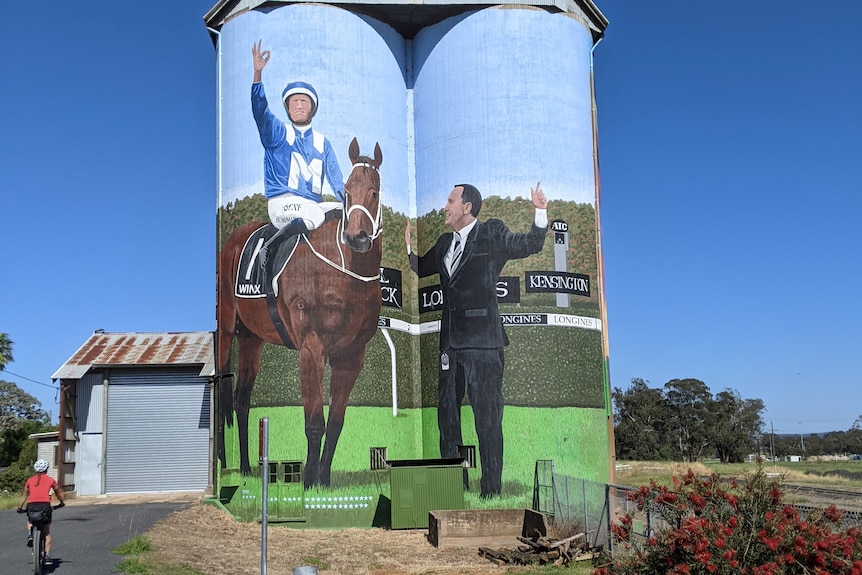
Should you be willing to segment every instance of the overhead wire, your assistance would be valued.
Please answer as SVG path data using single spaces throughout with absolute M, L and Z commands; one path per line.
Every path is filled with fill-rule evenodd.
M 24 376 L 14 373 L 4 368 L 0 370 L 1 371 L 7 373 L 13 376 L 30 382 L 35 384 L 54 389 L 59 389 L 59 386 L 55 384 L 47 384 Z

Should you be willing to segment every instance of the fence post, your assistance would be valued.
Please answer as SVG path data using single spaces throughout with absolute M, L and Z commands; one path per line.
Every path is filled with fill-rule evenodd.
M 261 564 L 260 562 L 261 575 L 267 575 L 267 554 L 268 540 L 267 536 L 268 524 L 267 520 L 268 512 L 268 502 L 269 496 L 268 491 L 269 475 L 268 440 L 269 442 L 268 431 L 268 417 L 260 418 L 259 425 L 259 454 L 261 466 L 262 494 L 261 539 Z
M 611 529 L 612 523 L 611 515 L 610 496 L 610 491 L 611 487 L 610 484 L 605 484 L 605 507 L 607 511 L 607 517 L 608 549 L 612 558 L 614 553 L 613 546 L 613 538 Z
M 584 516 L 584 534 L 589 533 L 589 518 L 587 496 L 586 484 L 586 480 L 582 478 L 582 501 Z

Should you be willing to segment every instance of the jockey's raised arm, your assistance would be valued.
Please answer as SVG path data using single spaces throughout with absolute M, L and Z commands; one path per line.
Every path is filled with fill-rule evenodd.
M 253 82 L 257 83 L 262 81 L 262 71 L 268 62 L 270 57 L 270 50 L 261 50 L 262 40 L 258 40 L 257 44 L 253 44 L 252 49 L 254 73 Z

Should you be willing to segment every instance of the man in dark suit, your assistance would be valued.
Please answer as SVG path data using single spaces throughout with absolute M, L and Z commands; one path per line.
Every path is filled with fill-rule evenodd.
M 501 493 L 503 452 L 502 422 L 503 412 L 502 379 L 504 367 L 504 347 L 508 342 L 499 314 L 496 289 L 500 273 L 508 260 L 523 258 L 541 251 L 547 231 L 547 200 L 538 184 L 531 192 L 531 198 L 536 210 L 534 222 L 529 233 L 512 233 L 502 221 L 495 219 L 479 222 L 477 217 L 481 208 L 482 198 L 478 190 L 470 184 L 458 184 L 449 194 L 444 211 L 446 225 L 454 232 L 443 234 L 428 253 L 420 257 L 411 253 L 410 225 L 408 220 L 405 236 L 411 267 L 420 277 L 439 274 L 443 295 L 443 307 L 440 332 L 440 356 L 438 368 L 438 418 L 441 458 L 457 458 L 462 441 L 460 408 L 466 392 L 474 414 L 482 473 L 480 485 L 482 498 L 497 496 Z

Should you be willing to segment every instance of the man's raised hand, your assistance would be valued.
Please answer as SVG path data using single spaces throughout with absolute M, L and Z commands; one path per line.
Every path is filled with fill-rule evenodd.
M 536 185 L 535 189 L 531 188 L 531 199 L 534 205 L 538 209 L 547 209 L 548 201 L 540 187 L 540 180 Z

